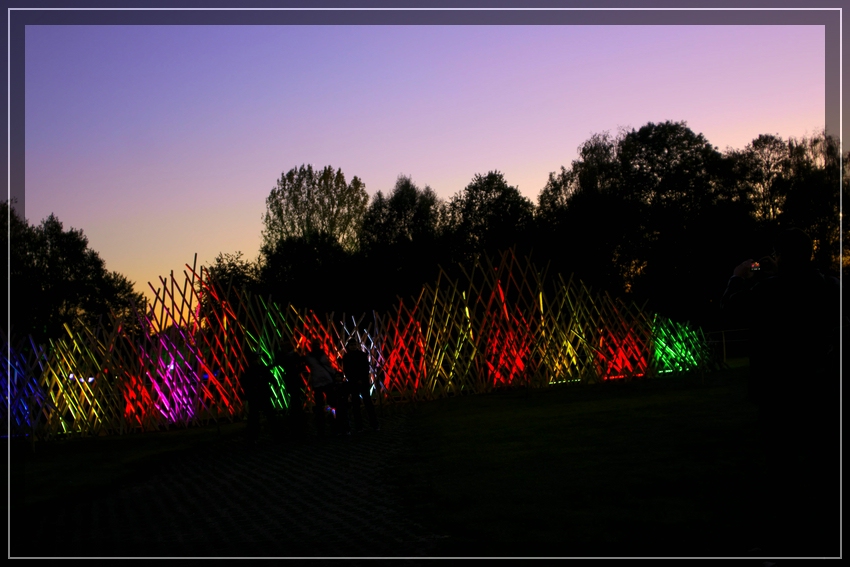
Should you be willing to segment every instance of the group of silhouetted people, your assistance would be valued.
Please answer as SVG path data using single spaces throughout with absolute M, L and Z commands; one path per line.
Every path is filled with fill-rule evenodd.
M 254 353 L 242 378 L 242 386 L 248 406 L 248 440 L 255 442 L 259 439 L 261 418 L 264 414 L 274 437 L 300 439 L 307 435 L 307 425 L 303 411 L 304 401 L 304 372 L 308 372 L 308 384 L 313 396 L 313 409 L 315 430 L 318 437 L 324 437 L 329 422 L 333 434 L 340 436 L 351 435 L 353 418 L 353 429 L 359 432 L 365 430 L 360 405 L 364 405 L 370 427 L 376 431 L 380 429 L 374 405 L 371 398 L 371 376 L 369 356 L 356 340 L 349 341 L 341 361 L 342 371 L 336 369 L 324 351 L 320 341 L 315 340 L 310 343 L 310 350 L 304 356 L 293 350 L 285 354 L 277 353 L 271 366 L 277 366 L 282 369 L 285 388 L 290 397 L 288 407 L 280 416 L 272 404 L 274 378 L 270 367 L 262 362 L 259 353 Z
M 749 398 L 758 405 L 759 432 L 764 462 L 756 481 L 757 513 L 753 519 L 754 535 L 762 552 L 779 556 L 837 556 L 839 551 L 840 453 L 840 331 L 842 324 L 839 281 L 816 270 L 811 262 L 813 243 L 803 230 L 787 229 L 775 239 L 773 255 L 757 262 L 746 260 L 735 268 L 722 299 L 723 307 L 741 314 L 751 330 Z

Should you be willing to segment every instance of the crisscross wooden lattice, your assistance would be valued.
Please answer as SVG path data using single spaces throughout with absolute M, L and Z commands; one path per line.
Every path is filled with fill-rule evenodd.
M 15 346 L 9 344 L 5 334 L 0 329 L 0 336 L 8 348 L 4 348 L 0 354 L 0 361 L 2 365 L 0 372 L 0 386 L 8 397 L 0 412 L 4 435 L 31 435 L 39 431 L 53 407 L 39 379 L 46 363 L 47 349 L 43 346 L 34 344 L 30 336 Z
M 417 298 L 401 299 L 391 313 L 335 318 L 275 302 L 215 280 L 205 268 L 187 265 L 182 278 L 161 278 L 151 303 L 135 310 L 133 322 L 111 317 L 97 328 L 66 328 L 67 335 L 42 346 L 24 342 L 9 348 L 1 376 L 11 393 L 7 406 L 14 435 L 35 432 L 44 437 L 60 434 L 105 435 L 243 418 L 245 410 L 240 382 L 250 352 L 257 352 L 273 374 L 272 405 L 279 410 L 289 407 L 292 397 L 286 389 L 287 382 L 303 389 L 306 410 L 314 404 L 304 368 L 296 380 L 287 381 L 278 356 L 294 350 L 304 354 L 312 341 L 318 340 L 338 371 L 346 344 L 353 339 L 369 354 L 373 378 L 372 394 L 382 403 L 426 400 L 509 387 L 544 387 L 559 383 L 629 379 L 705 368 L 711 361 L 702 331 L 663 318 L 603 293 L 594 293 L 575 278 L 563 279 L 559 274 L 548 288 L 546 271 L 508 251 L 494 258 L 481 257 L 453 280 L 442 269 L 434 285 L 425 285 Z

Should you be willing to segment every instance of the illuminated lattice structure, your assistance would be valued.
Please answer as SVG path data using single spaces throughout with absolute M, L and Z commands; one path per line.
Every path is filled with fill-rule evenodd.
M 686 325 L 677 324 L 666 319 L 655 316 L 653 320 L 652 329 L 653 344 L 652 359 L 653 366 L 658 373 L 684 372 L 703 368 L 711 356 L 707 343 L 701 329 L 693 329 Z
M 474 331 L 468 335 L 475 344 L 475 350 L 478 354 L 474 370 L 481 380 L 483 389 L 528 384 L 535 371 L 536 340 L 541 322 L 535 299 L 540 292 L 540 279 L 529 261 L 521 267 L 513 254 L 504 254 L 499 265 L 494 265 L 487 259 L 475 264 L 471 272 L 464 272 L 468 282 L 466 297 L 471 299 L 464 308 L 468 318 L 467 326 Z
M 541 293 L 541 348 L 543 365 L 541 369 L 540 379 L 544 385 L 549 384 L 569 382 L 596 382 L 598 367 L 593 365 L 596 350 L 593 346 L 597 327 L 594 323 L 598 313 L 595 309 L 595 299 L 584 285 L 572 278 L 566 282 L 558 275 L 559 285 L 553 299 L 549 302 Z
M 639 307 L 613 299 L 607 294 L 594 294 L 576 279 L 565 281 L 559 276 L 554 297 L 544 292 L 545 276 L 528 259 L 521 263 L 511 251 L 499 256 L 497 264 L 484 257 L 463 273 L 461 281 L 452 281 L 442 271 L 435 286 L 425 286 L 420 296 L 409 304 L 401 301 L 393 314 L 381 319 L 376 333 L 380 340 L 379 356 L 373 356 L 377 380 L 392 400 L 433 399 L 461 393 L 478 393 L 504 387 L 543 387 L 561 382 L 600 382 L 610 380 L 640 378 L 664 373 L 702 369 L 710 362 L 701 333 L 655 316 L 651 318 Z
M 158 331 L 145 334 L 143 343 L 138 350 L 138 378 L 145 383 L 140 403 L 133 404 L 127 399 L 125 415 L 140 424 L 153 417 L 158 421 L 188 425 L 193 423 L 235 418 L 242 413 L 239 378 L 247 366 L 242 329 L 232 306 L 217 294 L 217 290 L 191 269 L 185 273 L 181 287 L 172 273 L 170 280 L 160 279 L 161 287 L 153 290 L 156 298 L 146 313 L 145 324 Z M 152 405 L 146 400 L 149 393 Z
M 0 410 L 4 434 L 16 436 L 31 434 L 42 426 L 52 406 L 39 382 L 41 371 L 46 362 L 46 347 L 35 345 L 29 336 L 24 344 L 10 345 L 4 334 L 0 330 L 0 336 L 7 347 L 0 354 L 2 365 L 0 369 L 0 386 L 8 397 Z
M 241 325 L 245 335 L 246 343 L 251 350 L 261 353 L 261 359 L 271 370 L 274 377 L 274 383 L 272 387 L 272 405 L 277 409 L 288 408 L 292 394 L 287 392 L 284 377 L 284 371 L 277 357 L 294 350 L 303 354 L 308 350 L 311 342 L 316 340 L 320 342 L 335 368 L 342 370 L 337 359 L 341 355 L 344 338 L 340 336 L 337 328 L 329 324 L 327 320 L 323 323 L 313 311 L 299 311 L 290 305 L 284 307 L 256 295 L 235 293 L 241 306 L 238 322 L 234 319 L 234 325 Z M 312 393 L 306 387 L 305 371 L 299 376 L 303 389 L 308 390 L 307 405 L 312 404 Z
M 82 334 L 76 333 L 66 326 L 67 337 L 50 342 L 49 356 L 42 372 L 41 381 L 52 407 L 46 418 L 46 430 L 58 433 L 79 433 L 85 435 L 96 435 L 123 432 L 120 421 L 119 405 L 115 401 L 121 384 L 110 375 L 111 358 L 108 345 L 115 339 L 115 332 L 110 337 L 98 336 L 87 328 Z M 96 330 L 103 332 L 103 327 Z
M 286 380 L 278 356 L 294 350 L 304 355 L 313 340 L 319 340 L 338 371 L 346 343 L 353 338 L 369 353 L 373 378 L 372 393 L 380 403 L 427 400 L 510 387 L 543 387 L 566 382 L 592 383 L 703 369 L 711 362 L 702 332 L 668 320 L 605 294 L 596 294 L 572 277 L 545 288 L 546 276 L 528 258 L 521 262 L 510 250 L 495 259 L 483 258 L 463 270 L 458 280 L 441 271 L 434 285 L 425 285 L 418 297 L 400 301 L 391 313 L 364 318 L 320 316 L 311 311 L 278 304 L 212 279 L 207 269 L 187 266 L 183 280 L 161 278 L 152 303 L 137 309 L 132 322 L 112 317 L 99 328 L 66 329 L 67 335 L 44 347 L 25 342 L 4 352 L 3 385 L 11 394 L 6 405 L 13 435 L 35 432 L 44 438 L 59 434 L 106 435 L 243 418 L 245 411 L 240 383 L 250 352 L 257 352 L 273 374 L 272 403 L 279 411 L 289 407 L 292 396 L 285 384 L 304 390 L 304 411 L 313 406 L 306 367 L 295 380 Z
M 52 341 L 37 358 L 40 362 L 37 373 L 31 365 L 25 382 L 13 370 L 12 398 L 33 397 L 32 392 L 43 392 L 43 401 L 35 414 L 38 419 L 27 418 L 27 425 L 45 436 L 60 434 L 100 435 L 152 430 L 175 425 L 185 426 L 241 417 L 244 410 L 240 397 L 238 378 L 246 365 L 236 317 L 226 302 L 206 301 L 202 310 L 201 298 L 206 289 L 192 268 L 180 285 L 172 274 L 169 280 L 161 279 L 153 303 L 137 310 L 134 316 L 138 321 L 122 321 L 113 317 L 94 330 L 81 325 L 74 329 L 66 327 L 67 336 Z M 128 323 L 138 323 L 136 332 L 127 332 Z M 12 363 L 12 369 L 25 368 L 21 363 Z M 21 383 L 31 384 L 23 389 L 13 387 Z M 31 386 L 35 379 L 38 389 Z

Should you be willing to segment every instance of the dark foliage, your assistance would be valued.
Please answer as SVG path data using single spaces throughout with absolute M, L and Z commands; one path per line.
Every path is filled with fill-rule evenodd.
M 467 264 L 477 254 L 490 254 L 516 246 L 521 253 L 530 251 L 531 236 L 534 228 L 534 204 L 522 195 L 516 187 L 508 185 L 503 174 L 497 171 L 491 171 L 485 176 L 476 174 L 468 185 L 451 199 L 448 205 L 447 223 L 444 236 L 451 249 L 453 261 Z
M 365 214 L 360 241 L 360 253 L 356 261 L 358 269 L 361 273 L 363 297 L 376 310 L 385 311 L 395 304 L 398 297 L 406 298 L 419 293 L 423 285 L 434 281 L 437 274 L 437 265 L 449 258 L 441 256 L 441 234 L 445 205 L 436 195 L 430 187 L 418 188 L 408 176 L 400 175 L 392 192 L 386 197 L 379 191 L 373 198 Z
M 52 214 L 36 226 L 30 226 L 7 202 L 2 205 L 2 231 L 5 249 L 7 233 L 10 237 L 10 294 L 15 300 L 10 302 L 10 332 L 14 338 L 31 335 L 38 344 L 67 336 L 65 326 L 75 330 L 81 324 L 93 329 L 100 320 L 106 325 L 110 312 L 123 318 L 126 332 L 138 331 L 132 313 L 133 305 L 144 307 L 144 295 L 134 292 L 132 282 L 119 273 L 108 271 L 98 253 L 88 247 L 88 241 L 82 230 L 74 229 L 64 230 L 61 222 Z M 5 320 L 7 303 L 3 302 Z
M 690 320 L 709 327 L 726 325 L 716 300 L 734 266 L 746 258 L 759 258 L 772 252 L 772 238 L 782 229 L 794 225 L 806 230 L 817 244 L 814 262 L 823 272 L 837 272 L 840 247 L 838 240 L 838 152 L 832 139 L 822 134 L 809 139 L 784 141 L 774 136 L 760 136 L 743 151 L 718 152 L 704 137 L 691 131 L 685 123 L 661 122 L 611 136 L 607 133 L 594 135 L 579 148 L 579 159 L 550 178 L 539 199 L 537 217 L 540 236 L 537 249 L 552 262 L 552 269 L 565 274 L 574 273 L 588 284 L 630 297 L 639 303 L 648 302 L 650 309 L 679 320 Z
M 720 152 L 683 122 L 666 121 L 612 134 L 594 134 L 578 148 L 578 158 L 551 174 L 535 206 L 497 171 L 475 175 L 467 186 L 445 203 L 428 187 L 420 188 L 402 174 L 388 195 L 378 191 L 370 201 L 358 177 L 347 183 L 341 171 L 327 167 L 320 172 L 305 166 L 282 175 L 268 200 L 259 260 L 246 262 L 240 253 L 219 255 L 208 271 L 226 287 L 247 290 L 320 313 L 360 315 L 392 310 L 400 298 L 417 297 L 424 284 L 434 283 L 441 267 L 453 278 L 479 254 L 492 256 L 512 246 L 520 257 L 530 253 L 538 268 L 579 278 L 594 289 L 630 299 L 668 317 L 714 328 L 731 324 L 718 308 L 718 298 L 733 267 L 743 260 L 771 254 L 774 235 L 791 226 L 805 230 L 814 240 L 814 265 L 823 272 L 837 276 L 842 273 L 839 191 L 849 192 L 847 177 L 842 178 L 839 142 L 822 132 L 801 140 L 761 134 L 743 149 Z M 45 338 L 63 335 L 63 325 L 80 318 L 89 325 L 109 311 L 127 311 L 131 301 L 142 301 L 122 275 L 108 272 L 80 230 L 65 231 L 53 215 L 34 228 L 12 213 L 4 215 L 4 236 L 11 234 L 10 277 L 15 297 L 11 319 L 13 331 Z
M 434 282 L 440 266 L 453 278 L 479 254 L 493 255 L 512 246 L 520 257 L 530 253 L 540 269 L 578 277 L 593 288 L 630 299 L 668 317 L 714 328 L 731 324 L 719 309 L 718 298 L 733 267 L 746 258 L 758 258 L 771 253 L 774 235 L 793 225 L 808 231 L 815 244 L 814 262 L 821 271 L 838 275 L 841 249 L 839 225 L 840 152 L 836 141 L 824 133 L 797 140 L 761 134 L 743 149 L 722 153 L 684 123 L 667 121 L 620 132 L 595 134 L 578 148 L 579 158 L 550 176 L 536 207 L 497 171 L 477 175 L 445 204 L 429 188 L 419 189 L 408 176 L 400 176 L 388 197 L 378 191 L 364 213 L 358 252 L 346 253 L 325 242 L 306 249 L 306 241 L 289 240 L 271 257 L 260 279 L 265 286 L 292 303 L 309 300 L 311 306 L 335 304 L 350 312 L 392 309 L 398 298 L 416 297 L 424 284 Z M 324 282 L 336 279 L 337 283 L 326 288 Z
M 261 290 L 275 301 L 283 304 L 290 303 L 297 306 L 305 306 L 319 313 L 352 313 L 353 309 L 364 307 L 359 297 L 361 292 L 354 254 L 345 250 L 334 236 L 324 233 L 315 233 L 306 237 L 291 237 L 280 241 L 265 257 L 260 269 Z

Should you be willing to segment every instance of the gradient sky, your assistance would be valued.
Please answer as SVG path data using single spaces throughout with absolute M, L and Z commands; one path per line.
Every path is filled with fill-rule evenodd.
M 250 259 L 257 257 L 266 198 L 281 173 L 304 163 L 341 168 L 347 177 L 360 176 L 370 194 L 391 191 L 398 174 L 410 175 L 418 186 L 429 185 L 444 199 L 465 188 L 475 174 L 497 169 L 535 203 L 550 173 L 576 159 L 578 146 L 593 134 L 668 120 L 683 121 L 719 149 L 742 148 L 760 134 L 801 137 L 824 127 L 825 70 L 824 27 L 818 26 L 26 26 L 26 216 L 33 225 L 54 212 L 67 228 L 81 228 L 108 267 L 132 279 L 139 291 L 198 256 L 199 264 L 210 264 L 218 253 L 241 251 Z

